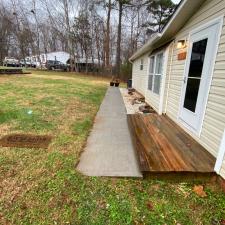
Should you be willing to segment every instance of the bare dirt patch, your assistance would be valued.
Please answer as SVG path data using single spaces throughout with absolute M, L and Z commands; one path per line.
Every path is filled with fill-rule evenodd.
M 36 77 L 45 79 L 60 80 L 75 80 L 76 78 L 77 77 L 72 78 L 74 77 L 63 76 L 57 75 L 50 75 L 52 76 L 46 75 L 41 75 L 31 74 L 27 76 L 35 78 L 38 78 Z
M 7 83 L 7 82 L 11 79 L 7 76 L 0 75 L 0 85 Z
M 10 128 L 11 127 L 7 124 L 2 124 L 0 127 L 0 133 L 1 135 L 5 135 L 9 132 Z M 0 113 L 1 115 L 1 110 Z
M 18 134 L 11 134 L 5 136 L 0 139 L 0 146 L 5 147 L 9 147 L 28 148 L 42 148 L 47 149 L 52 140 L 52 138 L 51 136 L 43 135 L 42 136 L 38 135 Z

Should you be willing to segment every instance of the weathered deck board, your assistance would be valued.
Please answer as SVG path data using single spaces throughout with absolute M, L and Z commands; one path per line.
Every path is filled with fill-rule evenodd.
M 4 68 L 0 69 L 0 74 L 23 74 L 23 72 L 22 68 Z
M 215 159 L 210 153 L 181 128 L 166 116 L 161 116 L 154 114 L 149 115 L 135 114 L 133 115 L 128 115 L 128 121 L 129 125 L 137 152 L 141 169 L 144 172 L 189 172 L 210 173 L 214 171 Z

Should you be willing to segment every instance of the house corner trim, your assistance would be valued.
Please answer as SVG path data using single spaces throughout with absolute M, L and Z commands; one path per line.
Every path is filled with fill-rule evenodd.
M 214 171 L 218 174 L 220 174 L 220 171 L 222 167 L 223 162 L 225 155 L 225 129 L 223 135 L 221 142 L 219 150 L 217 157 L 216 163 L 214 169 Z

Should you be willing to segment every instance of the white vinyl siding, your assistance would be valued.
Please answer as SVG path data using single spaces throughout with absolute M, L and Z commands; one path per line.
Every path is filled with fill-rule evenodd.
M 183 128 L 195 139 L 201 144 L 213 155 L 217 157 L 218 152 L 224 128 L 225 128 L 225 105 L 224 101 L 225 97 L 225 31 L 225 25 L 224 23 L 217 56 L 210 89 L 202 130 L 200 137 L 192 133 L 184 127 Z M 171 67 L 170 79 L 170 83 L 168 84 L 168 77 L 167 78 L 167 87 L 169 85 L 168 95 L 168 99 L 166 104 L 165 102 L 165 108 L 167 104 L 166 112 L 168 116 L 181 126 L 178 120 L 181 91 L 183 78 L 185 65 L 185 60 L 179 61 L 177 60 L 177 56 L 180 50 L 178 50 L 175 43 L 173 47 L 173 55 L 171 50 L 169 58 L 172 58 L 172 66 L 169 62 L 167 74 L 168 75 Z M 175 42 L 181 39 L 188 39 L 190 31 L 208 22 L 213 19 L 225 14 L 225 0 L 207 0 L 201 7 L 198 11 L 186 24 L 181 31 L 177 34 L 175 38 Z M 221 174 L 225 179 L 225 159 L 221 170 Z
M 162 85 L 164 70 L 164 60 L 168 59 L 164 59 L 165 55 L 166 47 L 165 49 L 159 52 L 157 52 L 153 55 L 158 59 L 154 61 L 154 68 L 150 64 L 150 60 L 151 56 L 149 56 L 151 52 L 149 52 L 139 58 L 136 59 L 133 63 L 132 77 L 133 83 L 133 87 L 140 93 L 145 97 L 147 103 L 150 105 L 159 113 L 161 109 L 160 108 L 160 97 Z M 143 70 L 140 70 L 141 61 L 143 58 Z M 149 81 L 150 76 L 151 74 L 152 76 L 152 83 L 150 79 Z M 151 86 L 151 88 L 148 87 Z
M 163 102 L 163 104 L 162 113 L 166 114 L 167 103 L 168 93 L 168 89 L 170 89 L 170 85 L 169 81 L 171 74 L 171 70 L 172 66 L 171 62 L 172 58 L 172 54 L 174 46 L 174 42 L 173 42 L 169 45 L 168 50 L 169 48 L 168 52 L 169 50 L 168 57 L 168 61 L 166 70 L 165 87 Z
M 185 65 L 185 60 L 177 61 L 178 53 L 186 49 L 179 50 L 176 45 L 177 41 L 186 39 L 188 44 L 189 33 L 194 29 L 214 19 L 225 15 L 225 0 L 206 0 L 202 6 L 198 10 L 175 36 L 174 44 L 170 44 L 167 70 L 166 75 L 167 73 L 165 88 L 163 110 L 168 116 L 186 130 L 189 134 L 209 151 L 213 155 L 217 157 L 218 152 L 225 125 L 225 105 L 224 101 L 225 97 L 225 23 L 223 24 L 222 33 L 220 39 L 219 47 L 216 59 L 209 95 L 202 128 L 201 135 L 197 136 L 184 127 L 178 120 L 180 99 Z M 153 106 L 156 110 L 159 104 L 159 98 L 150 91 L 146 91 L 146 101 Z M 220 175 L 225 179 L 225 159 L 224 159 Z M 149 80 L 145 78 L 147 86 Z
M 133 88 L 134 88 L 140 93 L 144 96 L 147 88 L 148 77 L 147 76 L 148 58 L 149 53 L 139 58 L 133 62 L 132 78 Z M 143 65 L 143 69 L 142 71 L 140 67 L 141 63 Z

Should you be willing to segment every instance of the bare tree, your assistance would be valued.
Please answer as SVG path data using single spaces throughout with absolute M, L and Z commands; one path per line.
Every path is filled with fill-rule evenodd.
M 149 27 L 145 24 L 152 24 L 155 17 L 156 11 L 151 11 L 151 7 L 149 7 L 151 0 L 68 0 L 32 0 L 28 1 L 22 0 L 0 0 L 0 40 L 2 44 L 0 46 L 0 60 L 2 61 L 5 56 L 11 55 L 23 60 L 26 56 L 46 54 L 52 51 L 65 51 L 69 53 L 70 57 L 71 70 L 79 70 L 75 67 L 82 61 L 86 65 L 85 70 L 93 69 L 90 64 L 95 65 L 95 70 L 101 70 L 109 74 L 114 67 L 117 76 L 119 76 L 124 67 L 129 66 L 128 58 L 142 45 L 147 41 Z
M 123 11 L 126 6 L 131 4 L 131 0 L 117 0 L 118 4 L 118 23 L 117 40 L 117 45 L 116 62 L 116 75 L 118 76 L 120 75 L 121 59 L 121 41 L 122 25 L 122 19 Z
M 5 8 L 3 4 L 1 2 L 0 5 L 0 63 L 2 64 L 4 57 L 8 55 L 10 47 L 10 41 L 13 34 L 13 21 L 12 16 L 8 16 L 11 14 Z

